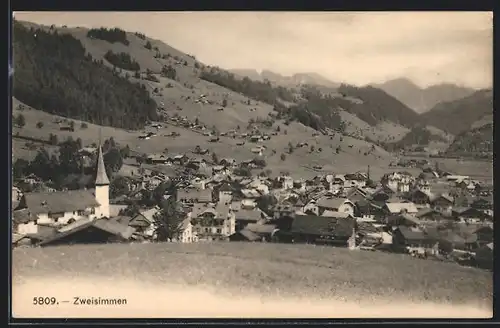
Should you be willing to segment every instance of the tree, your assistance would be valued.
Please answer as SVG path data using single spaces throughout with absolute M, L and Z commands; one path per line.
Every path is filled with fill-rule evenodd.
M 126 178 L 121 176 L 118 176 L 112 180 L 110 184 L 110 193 L 112 198 L 118 197 L 119 196 L 128 194 L 129 190 L 129 186 L 128 182 Z
M 130 155 L 130 148 L 128 144 L 126 146 L 120 149 L 120 151 L 122 158 L 128 158 Z
M 218 164 L 219 162 L 219 160 L 217 155 L 214 151 L 212 154 L 212 159 L 213 163 Z
M 80 126 L 82 130 L 83 129 L 87 129 L 88 127 L 87 123 L 83 122 L 82 122 Z
M 70 121 L 70 127 L 71 131 L 74 131 L 75 126 L 75 122 L 74 121 Z
M 315 151 L 315 149 L 314 145 L 311 145 L 310 147 L 310 151 L 311 153 Z
M 200 152 L 201 154 L 201 148 L 198 144 L 195 148 L 195 153 L 199 154 Z
M 56 145 L 58 144 L 58 140 L 57 135 L 51 133 L 49 136 L 49 143 L 52 145 Z
M 270 195 L 263 195 L 257 199 L 257 207 L 264 212 L 269 215 L 272 216 L 272 209 L 277 203 L 277 202 L 276 198 Z
M 37 122 L 36 126 L 39 130 L 40 129 L 44 126 L 43 122 L 39 121 L 40 122 Z
M 285 161 L 286 159 L 286 155 L 285 154 L 281 154 L 280 159 L 282 160 L 280 161 Z
M 26 123 L 24 115 L 20 114 L 19 114 L 16 119 L 16 125 L 21 128 L 23 128 L 24 127 Z
M 288 152 L 289 154 L 293 153 L 294 149 L 294 148 L 291 142 L 289 142 L 288 145 Z
M 151 42 L 149 41 L 147 41 L 144 47 L 149 50 L 153 49 L 152 48 Z
M 77 138 L 76 141 L 76 142 L 78 149 L 82 149 L 83 145 L 83 142 L 81 138 Z
M 184 214 L 177 208 L 176 203 L 171 206 L 166 206 L 159 211 L 158 213 L 154 215 L 154 219 L 156 227 L 156 241 L 172 241 L 180 237 L 183 233 L 184 229 L 182 225 L 184 218 Z
M 20 158 L 14 162 L 13 167 L 13 177 L 16 179 L 21 178 L 27 174 L 30 168 L 30 164 L 27 160 Z
M 121 152 L 116 148 L 111 148 L 104 156 L 104 161 L 106 169 L 106 171 L 110 173 L 114 173 L 118 172 L 121 168 L 123 164 L 123 159 L 121 155 Z
M 227 105 L 227 99 L 223 99 L 222 103 L 222 107 L 226 107 Z

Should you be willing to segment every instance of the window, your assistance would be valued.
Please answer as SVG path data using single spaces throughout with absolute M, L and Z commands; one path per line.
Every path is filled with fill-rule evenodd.
M 85 215 L 85 211 L 83 210 L 78 210 L 77 213 L 80 217 L 81 216 Z
M 95 208 L 92 207 L 90 211 L 92 213 L 90 214 L 95 214 Z
M 205 232 L 209 233 L 207 232 L 209 232 L 209 228 L 205 228 Z
M 221 229 L 220 228 L 216 230 L 218 234 L 221 234 Z

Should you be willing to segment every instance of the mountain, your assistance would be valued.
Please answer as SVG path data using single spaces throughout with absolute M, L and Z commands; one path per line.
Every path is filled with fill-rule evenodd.
M 266 79 L 270 81 L 271 83 L 287 87 L 296 87 L 304 85 L 308 85 L 323 86 L 331 88 L 337 88 L 341 84 L 333 82 L 321 75 L 317 73 L 312 72 L 304 73 L 297 73 L 290 76 L 285 76 L 275 72 L 268 70 L 264 70 L 259 74 L 256 70 L 250 69 L 233 69 L 229 71 L 242 77 L 247 77 L 253 80 L 262 81 Z
M 435 85 L 425 88 L 421 88 L 408 79 L 403 78 L 399 78 L 379 84 L 374 84 L 373 86 L 381 89 L 388 93 L 419 113 L 423 113 L 431 109 L 439 103 L 452 101 L 463 98 L 470 95 L 476 91 L 476 90 L 447 83 L 443 84 Z
M 16 156 L 32 156 L 35 152 L 24 149 L 23 137 L 47 143 L 51 133 L 60 138 L 80 138 L 84 146 L 95 143 L 101 130 L 104 138 L 113 137 L 116 142 L 129 145 L 131 150 L 142 153 L 179 153 L 190 154 L 198 146 L 207 149 L 218 158 L 230 157 L 239 161 L 255 158 L 254 145 L 249 142 L 243 145 L 239 139 L 227 135 L 260 133 L 270 136 L 263 155 L 268 169 L 277 175 L 284 172 L 301 176 L 313 176 L 321 171 L 345 173 L 366 169 L 369 164 L 375 176 L 378 165 L 381 169 L 394 159 L 391 154 L 362 137 L 353 137 L 344 133 L 342 127 L 346 122 L 340 117 L 341 107 L 352 108 L 354 113 L 370 110 L 370 106 L 384 109 L 383 115 L 374 110 L 373 129 L 378 122 L 394 119 L 390 114 L 391 109 L 385 109 L 389 103 L 399 102 L 381 90 L 376 97 L 358 93 L 363 100 L 355 98 L 356 92 L 346 97 L 326 95 L 299 88 L 295 89 L 240 77 L 221 68 L 207 65 L 159 40 L 155 40 L 137 32 L 129 32 L 116 28 L 97 28 L 91 29 L 40 25 L 15 21 L 13 35 L 14 59 L 14 100 L 13 116 L 23 115 L 26 124 L 13 127 L 13 142 Z M 74 130 L 63 131 L 59 123 L 73 123 Z M 217 134 L 221 137 L 218 142 L 209 142 L 208 133 Z M 157 135 L 150 140 L 139 137 L 152 130 Z M 161 122 L 162 128 L 152 127 L 150 122 Z M 305 142 L 314 147 L 299 147 Z
M 433 108 L 427 112 L 422 114 L 420 118 L 425 123 L 436 127 L 444 131 L 454 135 L 458 135 L 472 128 L 473 124 L 478 124 L 475 122 L 486 119 L 492 119 L 493 111 L 493 93 L 491 89 L 486 89 L 477 91 L 470 95 L 461 99 L 438 104 Z

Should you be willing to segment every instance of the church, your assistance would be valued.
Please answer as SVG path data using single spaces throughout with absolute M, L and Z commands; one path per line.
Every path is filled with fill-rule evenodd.
M 39 192 L 25 193 L 21 199 L 19 205 L 13 212 L 14 232 L 21 234 L 35 234 L 39 232 L 39 226 L 46 226 L 61 227 L 79 221 L 83 220 L 87 222 L 100 218 L 109 218 L 110 213 L 109 196 L 109 186 L 110 182 L 105 169 L 102 148 L 99 144 L 97 166 L 97 170 L 94 189 L 48 192 Z

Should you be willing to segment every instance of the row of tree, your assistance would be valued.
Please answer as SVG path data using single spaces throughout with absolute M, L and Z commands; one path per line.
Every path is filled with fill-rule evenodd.
M 115 53 L 110 50 L 104 55 L 104 57 L 108 62 L 117 67 L 125 70 L 134 71 L 138 71 L 141 69 L 140 64 L 136 61 L 127 53 L 122 52 L 118 53 Z
M 110 28 L 112 29 L 104 28 L 92 28 L 87 33 L 87 37 L 97 39 L 103 40 L 112 43 L 121 43 L 127 46 L 131 43 L 127 40 L 127 34 L 125 31 L 118 28 Z

